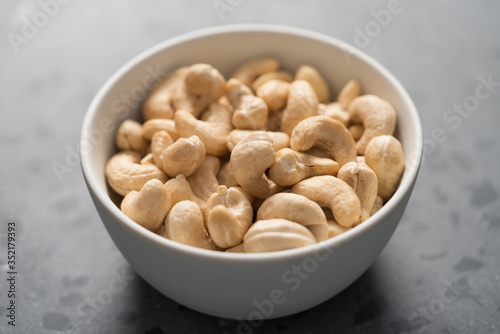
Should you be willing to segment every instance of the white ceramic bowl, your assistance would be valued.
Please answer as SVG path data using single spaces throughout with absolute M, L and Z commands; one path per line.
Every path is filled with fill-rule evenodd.
M 80 148 L 83 173 L 93 201 L 110 236 L 137 273 L 160 292 L 179 303 L 198 311 L 219 317 L 254 320 L 253 325 L 264 318 L 285 316 L 308 309 L 334 296 L 353 282 L 373 263 L 392 235 L 402 216 L 415 183 L 422 156 L 422 132 L 419 118 L 413 103 L 403 87 L 384 67 L 360 51 L 336 39 L 316 33 L 288 27 L 261 25 L 235 25 L 204 30 L 184 35 L 164 42 L 145 51 L 124 66 L 108 80 L 92 102 L 84 121 Z M 157 76 L 181 66 L 201 62 L 211 64 L 227 77 L 236 66 L 246 60 L 263 55 L 272 55 L 280 59 L 283 67 L 292 70 L 303 64 L 312 64 L 326 77 L 332 88 L 333 97 L 349 79 L 358 79 L 366 93 L 372 93 L 390 101 L 395 108 L 398 116 L 396 136 L 402 143 L 406 160 L 406 169 L 398 190 L 386 205 L 371 218 L 355 228 L 337 237 L 308 247 L 271 253 L 253 254 L 235 254 L 202 250 L 167 240 L 143 228 L 124 215 L 111 199 L 104 175 L 105 163 L 115 151 L 114 139 L 117 128 L 124 118 L 139 119 L 141 101 Z

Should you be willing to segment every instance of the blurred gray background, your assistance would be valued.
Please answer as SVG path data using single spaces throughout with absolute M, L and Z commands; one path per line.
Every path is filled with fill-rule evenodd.
M 105 80 L 133 56 L 163 40 L 198 29 L 236 23 L 271 23 L 305 28 L 338 38 L 361 49 L 384 65 L 400 80 L 414 100 L 421 117 L 425 141 L 425 157 L 416 187 L 400 226 L 379 258 L 364 275 L 339 295 L 315 308 L 293 316 L 267 321 L 250 331 L 255 333 L 500 333 L 500 327 L 500 144 L 500 19 L 500 1 L 372 1 L 368 2 L 314 1 L 251 1 L 247 0 L 193 1 L 70 1 L 66 0 L 16 1 L 0 2 L 0 160 L 0 333 L 246 333 L 240 323 L 208 316 L 190 310 L 161 295 L 134 273 L 114 245 L 101 223 L 83 181 L 77 154 L 81 124 L 88 105 Z M 16 327 L 8 326 L 7 223 L 15 221 L 17 237 Z M 109 294 L 108 284 L 117 280 L 121 282 L 120 290 Z M 67 166 L 62 172 L 54 167 Z

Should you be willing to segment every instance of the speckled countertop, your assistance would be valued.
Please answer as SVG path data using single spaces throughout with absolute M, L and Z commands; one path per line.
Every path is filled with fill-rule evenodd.
M 500 3 L 494 0 L 481 2 L 373 1 L 369 3 L 332 1 L 195 1 L 111 1 L 26 0 L 0 2 L 0 154 L 0 333 L 246 333 L 238 322 L 215 318 L 189 310 L 161 295 L 135 274 L 114 245 L 101 223 L 84 183 L 76 155 L 82 120 L 89 103 L 104 81 L 124 63 L 143 50 L 170 37 L 206 27 L 237 23 L 270 23 L 297 26 L 330 35 L 357 46 L 387 67 L 406 86 L 420 113 L 425 137 L 425 157 L 417 184 L 401 223 L 385 250 L 364 275 L 339 295 L 312 309 L 293 316 L 267 321 L 251 333 L 500 333 L 500 130 L 500 19 Z M 8 325 L 9 290 L 7 254 L 8 222 L 14 222 L 16 231 L 16 327 Z M 121 281 L 121 289 L 110 295 L 101 293 L 111 281 Z M 54 161 L 66 166 L 63 172 L 55 172 Z

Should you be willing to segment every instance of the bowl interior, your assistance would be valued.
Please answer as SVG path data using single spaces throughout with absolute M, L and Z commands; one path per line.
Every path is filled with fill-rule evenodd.
M 196 63 L 207 63 L 213 65 L 227 78 L 236 67 L 246 60 L 265 55 L 277 57 L 281 62 L 283 68 L 293 71 L 303 64 L 310 64 L 319 70 L 327 80 L 335 97 L 344 84 L 353 78 L 359 81 L 365 93 L 375 94 L 391 102 L 398 113 L 396 136 L 402 143 L 407 166 L 400 186 L 393 198 L 382 208 L 381 213 L 390 209 L 392 202 L 396 203 L 403 195 L 410 191 L 412 181 L 416 178 L 422 154 L 422 137 L 419 118 L 414 106 L 406 91 L 389 72 L 376 62 L 358 50 L 342 42 L 322 35 L 293 28 L 259 25 L 240 25 L 210 29 L 185 35 L 162 43 L 142 53 L 120 69 L 104 86 L 93 101 L 84 122 L 80 149 L 83 168 L 88 184 L 107 208 L 122 217 L 124 224 L 134 224 L 122 214 L 110 198 L 104 174 L 104 168 L 107 161 L 115 151 L 114 139 L 119 124 L 126 118 L 140 120 L 140 105 L 147 92 L 162 77 L 179 67 Z M 375 220 L 371 219 L 345 234 L 353 236 L 370 226 Z M 220 254 L 231 256 L 235 254 Z

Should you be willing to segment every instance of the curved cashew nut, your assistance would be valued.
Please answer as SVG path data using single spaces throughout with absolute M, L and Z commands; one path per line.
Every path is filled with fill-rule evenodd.
M 151 92 L 147 97 L 143 105 L 142 113 L 145 120 L 158 119 L 171 119 L 175 111 L 174 104 L 174 97 L 178 88 L 184 84 L 184 79 L 189 67 L 181 67 L 169 75 L 155 88 Z
M 176 128 L 174 120 L 170 119 L 151 119 L 147 121 L 142 125 L 143 135 L 146 139 L 151 140 L 154 134 L 159 131 L 166 131 L 171 137 L 175 141 L 180 137 Z
M 288 82 L 280 80 L 269 80 L 260 86 L 256 91 L 256 95 L 264 101 L 269 109 L 277 109 L 279 110 L 285 107 L 287 101 L 290 85 Z
M 248 138 L 248 137 L 253 134 L 257 131 L 247 130 L 241 130 L 235 129 L 229 133 L 227 140 L 227 145 L 228 149 L 232 152 L 235 146 L 240 142 Z M 271 138 L 273 147 L 275 151 L 281 150 L 281 149 L 289 147 L 290 137 L 286 133 L 280 132 L 266 131 L 267 135 Z
M 359 221 L 361 210 L 360 202 L 354 190 L 345 182 L 333 176 L 316 176 L 301 181 L 292 187 L 292 192 L 297 194 L 302 195 L 315 202 L 322 207 L 330 207 L 335 219 L 341 226 L 350 227 L 356 225 Z
M 257 220 L 265 220 L 277 218 L 286 219 L 300 224 L 306 227 L 315 237 L 318 242 L 322 241 L 327 239 L 327 221 L 322 209 L 319 205 L 305 197 L 294 193 L 278 193 L 267 198 L 260 207 L 257 213 Z
M 290 87 L 286 107 L 283 113 L 281 127 L 281 131 L 290 135 L 297 124 L 307 118 L 317 114 L 318 104 L 318 99 L 312 87 L 307 81 L 301 80 L 295 80 L 290 85 Z
M 351 229 L 351 227 L 344 227 L 340 225 L 334 220 L 328 220 L 327 223 L 327 231 L 328 235 L 327 238 L 329 239 L 336 236 L 341 234 Z
M 165 131 L 161 130 L 154 133 L 151 140 L 151 150 L 153 155 L 153 159 L 156 165 L 163 170 L 163 164 L 162 157 L 164 150 L 174 143 L 174 141 L 170 135 Z
M 232 114 L 230 110 L 222 104 L 216 103 L 212 103 L 209 110 L 202 115 L 209 113 L 206 121 L 196 119 L 192 114 L 182 110 L 177 110 L 174 116 L 176 129 L 177 129 L 180 136 L 186 138 L 194 135 L 198 136 L 203 143 L 208 154 L 220 156 L 225 154 L 228 152 L 227 145 L 227 137 L 232 129 L 231 120 Z
M 195 202 L 200 208 L 204 213 L 206 205 L 206 202 L 197 197 L 193 192 L 189 184 L 184 175 L 180 174 L 175 178 L 171 179 L 164 184 L 164 187 L 167 192 L 167 207 L 169 211 L 175 204 L 185 200 Z
M 180 138 L 175 143 L 168 145 L 168 134 L 163 131 L 157 133 L 153 136 L 152 143 L 152 152 L 155 160 L 165 173 L 171 177 L 174 177 L 180 174 L 187 176 L 192 175 L 198 168 L 204 160 L 206 153 L 205 147 L 198 136 L 192 136 L 188 138 Z
M 350 104 L 353 100 L 355 98 L 360 95 L 361 91 L 361 87 L 357 81 L 355 80 L 350 80 L 342 89 L 339 93 L 337 99 L 338 102 L 343 109 L 347 110 Z
M 143 165 L 139 164 L 140 160 L 140 156 L 137 152 L 131 151 L 123 151 L 114 155 L 107 163 L 105 169 L 105 174 L 108 182 L 112 189 L 122 196 L 127 195 L 131 190 L 139 191 L 148 180 L 157 179 L 164 183 L 167 179 L 165 173 L 159 168 L 153 165 Z
M 365 157 L 363 156 L 357 156 L 356 162 L 359 163 L 366 163 L 365 161 Z
M 344 125 L 347 127 L 350 123 L 349 114 L 346 110 L 344 110 L 338 102 L 333 102 L 326 105 L 324 104 L 319 104 L 318 107 L 318 114 L 322 116 L 326 116 L 339 121 Z
M 360 201 L 361 207 L 361 222 L 362 222 L 369 218 L 375 201 L 377 196 L 377 188 L 378 184 L 377 177 L 374 171 L 369 168 L 365 163 L 349 162 L 342 167 L 338 172 L 337 177 L 345 182 L 354 189 Z
M 266 177 L 265 172 L 274 162 L 275 158 L 275 154 L 271 139 L 267 133 L 258 131 L 236 145 L 233 150 L 230 159 L 230 164 L 231 172 L 240 186 L 253 196 L 260 198 L 266 198 L 273 194 L 278 192 L 282 189 Z
M 255 92 L 265 83 L 271 80 L 277 80 L 284 81 L 290 84 L 293 80 L 293 76 L 289 72 L 283 71 L 276 71 L 274 72 L 269 72 L 259 76 L 257 79 L 255 79 L 251 85 L 252 90 Z
M 201 164 L 195 172 L 190 176 L 187 179 L 188 182 L 195 195 L 199 198 L 205 201 L 216 191 L 219 186 L 219 183 L 216 176 L 219 171 L 220 165 L 220 160 L 216 157 L 207 155 Z
M 356 161 L 356 152 L 354 140 L 345 126 L 338 121 L 324 116 L 313 116 L 299 123 L 295 128 L 291 136 L 290 143 L 291 149 L 298 151 L 304 151 L 308 150 L 314 146 L 316 146 L 328 152 L 332 158 L 338 162 L 341 168 L 345 163 L 352 161 Z
M 260 98 L 254 95 L 251 90 L 236 79 L 230 79 L 226 84 L 226 94 L 230 103 L 234 109 L 232 119 L 232 123 L 235 128 L 240 129 L 256 130 L 265 128 L 268 112 L 267 104 Z
M 382 208 L 383 204 L 383 199 L 378 194 L 377 196 L 371 211 L 370 214 L 370 216 L 372 216 Z
M 246 62 L 241 65 L 232 73 L 231 78 L 235 78 L 247 86 L 250 86 L 256 78 L 264 74 L 277 71 L 281 65 L 277 59 L 270 57 L 260 57 Z
M 339 165 L 337 162 L 330 159 L 320 158 L 304 153 L 297 152 L 287 147 L 276 152 L 275 161 L 269 171 L 270 179 L 278 185 L 281 186 L 291 186 L 300 181 L 306 178 L 319 175 L 336 175 L 339 169 Z
M 223 94 L 225 81 L 224 77 L 214 68 L 210 65 L 204 64 L 195 64 L 189 67 L 182 67 L 175 71 L 170 75 L 157 87 L 151 92 L 144 102 L 143 111 L 143 116 L 145 120 L 160 118 L 171 119 L 176 110 L 181 109 L 191 113 L 196 117 L 213 102 L 217 101 Z
M 116 141 L 117 147 L 121 150 L 132 150 L 137 152 L 142 155 L 147 150 L 148 142 L 143 135 L 142 127 L 138 122 L 131 120 L 125 120 L 120 126 L 117 134 Z
M 205 152 L 205 147 L 198 136 L 192 136 L 188 138 L 180 138 L 173 144 L 166 148 L 160 156 L 162 163 L 162 167 L 166 174 L 172 177 L 182 174 L 187 177 L 193 174 L 201 164 L 205 158 L 206 150 Z
M 374 171 L 378 179 L 378 194 L 386 201 L 390 199 L 396 190 L 405 168 L 405 160 L 403 150 L 400 142 L 392 136 L 388 135 L 374 137 L 368 144 L 366 148 L 365 155 L 366 164 Z
M 308 65 L 300 66 L 296 73 L 295 80 L 304 80 L 308 82 L 312 87 L 320 103 L 328 103 L 330 99 L 330 90 L 328 85 L 326 81 L 320 73 L 314 68 Z
M 215 250 L 216 248 L 213 242 L 210 238 L 204 227 L 203 216 L 199 206 L 194 202 L 186 200 L 176 203 L 165 218 L 165 232 L 168 239 L 184 244 L 204 249 Z
M 207 216 L 206 224 L 210 235 L 215 244 L 222 248 L 227 248 L 242 243 L 244 235 L 252 224 L 253 210 L 251 205 L 245 194 L 235 188 L 228 188 L 222 185 L 218 187 L 216 192 L 208 199 L 206 208 Z
M 121 209 L 123 213 L 140 225 L 155 233 L 162 225 L 167 213 L 167 193 L 161 181 L 156 179 L 151 179 L 144 184 L 140 191 L 130 191 L 124 198 L 121 204 Z
M 356 143 L 357 154 L 364 155 L 366 147 L 372 138 L 381 135 L 392 135 L 394 132 L 396 124 L 396 112 L 390 103 L 374 95 L 362 95 L 354 99 L 349 106 L 348 110 L 351 121 L 358 123 L 362 123 L 364 127 L 364 131 L 362 136 Z
M 270 219 L 268 220 L 260 220 L 254 223 L 247 232 L 244 237 L 244 249 L 246 253 L 265 252 L 271 252 L 297 248 L 314 244 L 316 243 L 316 239 L 312 233 L 305 227 L 297 223 L 284 219 Z
M 207 64 L 194 64 L 188 68 L 184 78 L 184 84 L 180 86 L 174 98 L 175 110 L 183 110 L 193 114 L 196 118 L 212 103 L 217 101 L 224 93 L 225 80 L 218 70 Z

